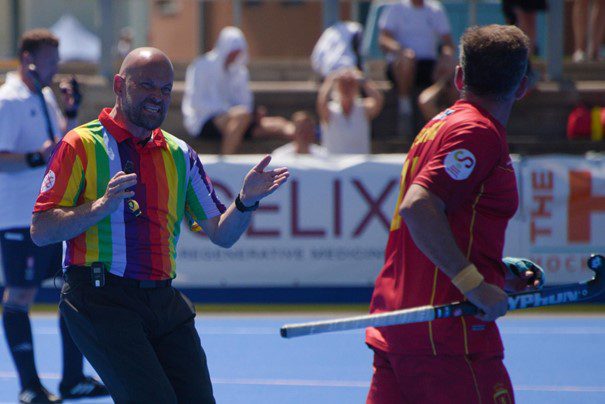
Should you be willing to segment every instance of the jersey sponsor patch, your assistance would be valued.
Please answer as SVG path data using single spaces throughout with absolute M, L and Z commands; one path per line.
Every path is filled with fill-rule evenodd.
M 40 191 L 42 193 L 46 192 L 54 187 L 56 178 L 55 173 L 51 170 L 49 170 L 45 177 L 44 177 Z
M 452 151 L 445 157 L 444 162 L 445 170 L 449 176 L 455 180 L 463 180 L 469 177 L 473 170 L 476 164 L 475 156 L 468 150 L 464 149 L 459 149 Z

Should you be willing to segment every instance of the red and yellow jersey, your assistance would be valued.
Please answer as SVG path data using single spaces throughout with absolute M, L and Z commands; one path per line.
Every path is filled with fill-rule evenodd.
M 385 253 L 385 263 L 377 279 L 370 307 L 371 314 L 426 305 L 438 305 L 463 300 L 463 296 L 451 282 L 449 277 L 438 268 L 418 249 L 398 211 L 404 196 L 411 184 L 417 184 L 429 190 L 445 203 L 447 219 L 458 247 L 478 268 L 487 282 L 503 287 L 505 271 L 501 261 L 507 223 L 517 210 L 518 200 L 516 180 L 506 141 L 505 128 L 485 111 L 466 101 L 459 101 L 450 108 L 433 118 L 416 137 L 404 163 L 401 178 L 400 191 Z M 479 352 L 500 352 L 504 349 L 495 322 L 483 322 L 473 317 L 441 319 L 426 323 L 367 329 L 366 338 L 367 343 L 384 351 L 408 354 L 465 354 Z

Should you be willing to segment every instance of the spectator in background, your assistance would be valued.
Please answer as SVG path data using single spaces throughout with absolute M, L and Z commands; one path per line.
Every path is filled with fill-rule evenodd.
M 363 33 L 363 29 L 360 23 L 349 21 L 340 21 L 328 28 L 322 33 L 313 50 L 311 57 L 311 62 L 313 70 L 324 80 L 331 72 L 344 68 L 350 68 L 354 67 L 363 70 L 360 52 L 360 46 Z
M 589 14 L 589 0 L 575 0 L 573 10 L 573 26 L 575 50 L 571 59 L 575 62 L 584 62 L 588 60 L 594 61 L 599 60 L 599 50 L 605 38 L 605 0 L 592 0 Z M 587 44 L 587 36 L 590 42 Z
M 289 121 L 281 117 L 266 117 L 266 109 L 261 107 L 255 111 L 253 105 L 253 96 L 249 86 L 249 72 L 247 66 L 247 44 L 242 31 L 235 27 L 225 27 L 220 33 L 214 48 L 209 52 L 194 60 L 187 70 L 186 75 L 185 91 L 182 104 L 185 126 L 191 136 L 209 138 L 221 138 L 221 154 L 234 154 L 244 139 L 252 138 L 273 137 L 292 139 L 295 126 Z
M 342 69 L 330 74 L 323 83 L 319 90 L 317 102 L 317 109 L 320 120 L 321 130 L 321 144 L 326 148 L 328 153 L 335 154 L 357 153 L 366 154 L 371 153 L 371 121 L 379 115 L 383 105 L 383 96 L 376 87 L 372 80 L 364 78 L 361 72 L 356 69 Z M 366 96 L 362 97 L 359 90 L 363 90 Z M 330 94 L 334 95 L 330 101 Z
M 444 109 L 455 102 L 459 98 L 459 93 L 454 84 L 454 68 L 450 75 L 442 77 L 432 85 L 421 92 L 418 97 L 418 106 L 423 118 L 426 123 Z
M 128 27 L 123 27 L 120 31 L 119 39 L 116 45 L 116 53 L 120 63 L 126 56 L 134 47 L 134 31 L 132 27 L 126 26 Z
M 2 303 L 4 334 L 19 377 L 21 388 L 19 403 L 47 403 L 60 402 L 60 398 L 48 391 L 42 384 L 36 371 L 29 311 L 42 281 L 51 278 L 61 270 L 62 246 L 60 242 L 41 247 L 35 246 L 30 237 L 31 213 L 44 176 L 46 163 L 50 157 L 55 146 L 64 133 L 76 126 L 80 97 L 77 83 L 74 79 L 60 83 L 64 110 L 63 114 L 50 87 L 57 71 L 59 59 L 58 38 L 46 29 L 36 29 L 23 33 L 19 45 L 19 65 L 17 71 L 8 73 L 5 84 L 0 87 L 0 195 L 4 196 L 0 207 L 0 241 L 5 287 Z M 83 358 L 68 332 L 63 316 L 59 316 L 59 325 L 63 351 L 63 374 L 59 389 L 63 398 L 78 398 L 108 395 L 107 390 L 99 381 L 83 374 Z M 52 189 L 54 182 L 54 177 L 41 186 Z
M 309 113 L 302 111 L 298 111 L 293 114 L 292 119 L 295 129 L 292 141 L 275 149 L 271 154 L 274 157 L 286 157 L 304 155 L 308 155 L 316 157 L 324 157 L 327 153 L 326 149 L 316 143 L 316 121 Z
M 442 77 L 449 74 L 455 64 L 454 58 L 455 52 L 455 47 L 451 37 L 449 21 L 441 3 L 435 0 L 403 0 L 390 6 L 382 13 L 379 23 L 380 30 L 379 43 L 381 49 L 387 54 L 387 77 L 394 83 L 398 96 L 399 129 L 406 136 L 410 137 L 414 134 L 412 97 L 415 90 L 419 92 L 428 87 Z M 441 44 L 442 55 L 438 55 L 438 48 Z
M 531 55 L 538 55 L 537 43 L 536 22 L 537 12 L 547 10 L 546 0 L 502 0 L 502 10 L 507 23 L 518 27 L 527 35 L 530 40 L 530 47 Z

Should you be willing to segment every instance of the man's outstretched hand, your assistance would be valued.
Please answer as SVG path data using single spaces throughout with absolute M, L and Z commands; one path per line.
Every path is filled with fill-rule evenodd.
M 286 167 L 282 167 L 271 170 L 265 171 L 271 160 L 271 155 L 266 155 L 255 167 L 251 169 L 245 177 L 240 195 L 241 202 L 246 206 L 251 206 L 265 197 L 271 194 L 287 181 L 290 174 Z

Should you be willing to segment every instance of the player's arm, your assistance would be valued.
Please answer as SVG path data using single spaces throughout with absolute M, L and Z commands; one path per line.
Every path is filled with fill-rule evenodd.
M 382 93 L 378 89 L 374 81 L 368 78 L 366 78 L 361 80 L 361 85 L 366 94 L 366 97 L 364 97 L 363 103 L 366 114 L 369 120 L 376 118 L 380 113 L 383 107 L 384 99 Z
M 398 53 L 403 49 L 399 43 L 395 38 L 394 34 L 390 30 L 386 29 L 381 29 L 379 34 L 378 43 L 381 49 L 385 53 L 396 54 Z
M 420 185 L 412 184 L 408 190 L 399 208 L 399 213 L 404 220 L 416 245 L 428 258 L 453 280 L 453 282 L 470 301 L 481 309 L 485 313 L 478 317 L 486 321 L 492 321 L 506 313 L 507 309 L 507 294 L 497 286 L 484 282 L 482 277 L 459 249 L 450 228 L 445 212 L 445 204 L 439 197 Z
M 124 199 L 134 197 L 134 192 L 128 189 L 136 185 L 136 174 L 126 174 L 120 170 L 109 182 L 105 194 L 99 199 L 74 207 L 57 207 L 34 213 L 32 219 L 32 225 L 30 229 L 32 239 L 35 244 L 41 246 L 59 242 L 71 239 L 81 234 L 120 207 Z
M 49 140 L 46 141 L 41 149 L 27 153 L 19 153 L 4 151 L 0 151 L 0 172 L 17 172 L 27 170 L 32 168 L 41 167 L 45 165 L 50 155 L 55 144 Z
M 239 199 L 244 208 L 254 208 L 262 199 L 276 191 L 283 184 L 284 184 L 289 176 L 288 170 L 284 167 L 271 170 L 265 170 L 271 160 L 271 156 L 267 155 L 253 168 L 250 170 L 244 179 L 242 189 L 239 194 Z M 236 207 L 235 201 L 227 209 L 223 214 L 198 222 L 213 243 L 222 247 L 229 248 L 236 242 L 247 228 L 250 222 L 252 211 L 242 211 Z

